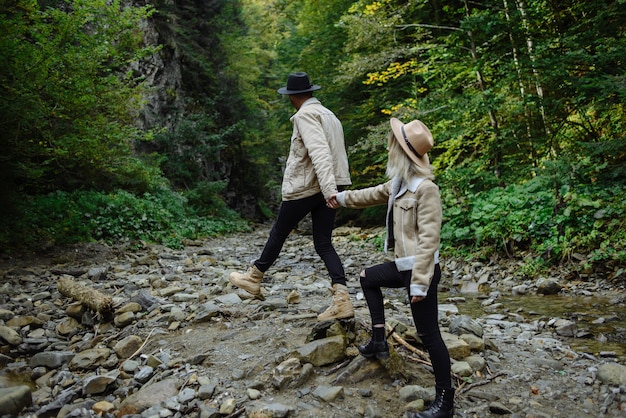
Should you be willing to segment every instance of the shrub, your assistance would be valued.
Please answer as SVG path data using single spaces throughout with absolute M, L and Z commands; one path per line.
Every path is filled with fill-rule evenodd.
M 16 251 L 26 247 L 39 248 L 51 245 L 62 245 L 87 241 L 103 241 L 109 243 L 144 241 L 157 243 L 176 248 L 181 247 L 184 239 L 194 239 L 250 229 L 248 225 L 233 212 L 229 212 L 226 218 L 223 211 L 216 216 L 200 216 L 192 210 L 183 196 L 166 188 L 162 188 L 149 193 L 137 195 L 121 190 L 108 193 L 94 191 L 56 192 L 41 196 L 31 197 L 21 203 L 22 215 L 11 220 L 4 218 L 0 236 L 0 248 L 6 252 Z

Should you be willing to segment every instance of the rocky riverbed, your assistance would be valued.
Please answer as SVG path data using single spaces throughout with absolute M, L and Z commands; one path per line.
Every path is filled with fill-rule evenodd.
M 80 245 L 47 257 L 0 260 L 0 415 L 26 417 L 142 417 L 402 417 L 406 410 L 419 410 L 433 398 L 433 377 L 411 322 L 406 296 L 394 290 L 386 293 L 392 355 L 388 361 L 365 360 L 355 347 L 368 339 L 369 316 L 357 279 L 360 269 L 386 259 L 370 238 L 383 232 L 379 229 L 337 228 L 334 243 L 345 265 L 356 316 L 353 320 L 317 323 L 316 316 L 330 301 L 329 281 L 305 228 L 291 236 L 263 284 L 264 299 L 251 299 L 228 283 L 228 273 L 234 269 L 246 269 L 263 246 L 269 228 L 260 226 L 254 232 L 189 243 L 181 251 L 145 244 L 112 248 L 101 244 Z M 564 277 L 527 280 L 520 276 L 515 265 L 442 260 L 440 322 L 453 362 L 454 379 L 457 389 L 455 417 L 626 417 L 626 370 L 624 353 L 610 349 L 591 352 L 574 350 L 569 342 L 579 338 L 601 339 L 580 328 L 574 316 L 549 316 L 523 309 L 512 309 L 502 300 L 509 295 L 557 294 L 541 299 L 539 303 L 591 295 L 602 295 L 604 315 L 593 320 L 597 322 L 624 321 L 626 298 L 623 283 L 595 278 L 574 282 Z M 113 312 L 100 314 L 58 291 L 60 279 L 112 299 Z M 466 294 L 479 294 L 480 310 L 469 314 L 465 308 Z

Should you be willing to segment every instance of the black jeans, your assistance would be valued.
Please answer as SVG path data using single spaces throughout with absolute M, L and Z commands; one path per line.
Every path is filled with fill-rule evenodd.
M 266 272 L 277 259 L 288 236 L 297 225 L 307 214 L 311 212 L 313 238 L 315 250 L 323 261 L 330 276 L 332 283 L 346 284 L 344 268 L 340 259 L 332 244 L 332 233 L 334 226 L 335 210 L 327 207 L 322 192 L 302 199 L 281 202 L 277 218 L 271 230 L 267 241 L 260 257 L 253 263 L 262 272 Z
M 452 388 L 449 352 L 442 339 L 438 322 L 438 310 L 437 289 L 441 276 L 440 266 L 436 263 L 434 274 L 426 297 L 420 302 L 410 304 L 413 319 L 418 333 L 429 354 L 435 376 L 436 386 L 443 388 Z M 405 288 L 408 295 L 411 277 L 411 271 L 398 272 L 394 262 L 388 262 L 365 269 L 365 276 L 360 278 L 362 288 L 369 308 L 372 325 L 385 324 L 385 318 L 383 296 L 381 288 Z

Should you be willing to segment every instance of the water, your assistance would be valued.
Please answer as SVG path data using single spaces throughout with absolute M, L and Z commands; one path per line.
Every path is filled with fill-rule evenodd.
M 464 314 L 474 318 L 480 317 L 493 313 L 507 314 L 514 313 L 521 316 L 529 321 L 541 320 L 547 322 L 551 319 L 568 319 L 576 322 L 579 337 L 573 338 L 559 337 L 575 351 L 597 356 L 601 353 L 614 352 L 622 363 L 626 363 L 626 309 L 623 304 L 611 304 L 611 297 L 601 296 L 536 295 L 530 294 L 519 296 L 499 296 L 492 305 L 483 306 L 486 296 L 462 294 L 463 302 L 459 302 L 459 293 L 452 294 L 445 292 L 440 292 L 441 301 L 446 303 L 449 297 L 454 299 L 459 310 L 459 314 Z

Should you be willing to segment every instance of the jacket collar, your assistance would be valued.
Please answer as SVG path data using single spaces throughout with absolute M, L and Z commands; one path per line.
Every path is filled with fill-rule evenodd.
M 294 122 L 293 121 L 296 116 L 305 106 L 315 104 L 321 104 L 321 103 L 318 98 L 314 97 L 310 97 L 312 98 L 307 99 L 300 107 L 297 112 L 293 114 L 290 118 L 290 121 Z

